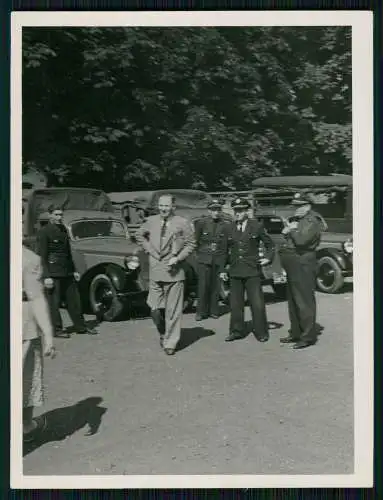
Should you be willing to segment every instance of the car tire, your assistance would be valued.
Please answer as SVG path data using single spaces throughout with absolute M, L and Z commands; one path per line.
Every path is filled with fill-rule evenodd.
M 282 299 L 285 300 L 287 295 L 287 288 L 286 284 L 273 284 L 272 287 L 275 295 L 278 299 Z
M 105 274 L 97 274 L 92 280 L 89 287 L 89 302 L 91 311 L 96 315 L 98 319 L 110 322 L 117 320 L 121 316 L 124 309 L 124 305 L 120 298 L 119 298 L 110 278 Z
M 330 256 L 324 256 L 319 259 L 317 265 L 317 276 L 316 280 L 317 288 L 321 292 L 330 294 L 339 292 L 344 284 L 344 278 L 340 267 L 335 259 Z

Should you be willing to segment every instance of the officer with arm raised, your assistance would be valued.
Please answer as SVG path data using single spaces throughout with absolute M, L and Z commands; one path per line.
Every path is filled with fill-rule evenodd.
M 317 339 L 316 324 L 316 301 L 315 297 L 316 275 L 316 249 L 320 242 L 322 231 L 326 229 L 326 224 L 322 217 L 312 210 L 313 199 L 310 195 L 297 193 L 291 203 L 298 206 L 295 215 L 295 221 L 286 224 L 282 232 L 285 236 L 285 240 L 280 249 L 281 262 L 287 274 L 287 293 L 289 317 L 291 325 L 290 334 L 286 337 L 280 339 L 281 343 L 294 343 L 293 349 L 301 349 L 315 344 Z

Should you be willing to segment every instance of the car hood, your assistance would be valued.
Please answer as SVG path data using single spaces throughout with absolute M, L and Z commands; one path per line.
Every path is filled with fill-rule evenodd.
M 96 238 L 88 238 L 81 240 L 76 240 L 72 242 L 73 248 L 76 250 L 88 253 L 92 253 L 112 255 L 140 254 L 140 247 L 136 244 L 127 239 L 109 237 L 98 237 Z

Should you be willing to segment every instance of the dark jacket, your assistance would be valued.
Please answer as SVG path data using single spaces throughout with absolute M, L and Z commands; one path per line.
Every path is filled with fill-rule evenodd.
M 227 252 L 228 230 L 229 224 L 222 220 L 215 222 L 210 216 L 196 221 L 195 226 L 196 252 L 197 262 L 209 265 L 217 265 L 223 270 L 226 262 Z
M 262 223 L 256 219 L 248 219 L 246 227 L 244 232 L 238 231 L 236 223 L 231 223 L 229 229 L 228 246 L 229 252 L 228 256 L 229 270 L 230 277 L 248 277 L 261 276 L 261 266 L 259 262 L 260 258 L 259 254 L 261 242 L 263 243 L 263 251 L 264 257 L 271 261 L 273 260 L 275 252 L 275 247 L 272 240 L 265 230 Z
M 67 277 L 73 274 L 75 270 L 70 245 L 69 236 L 64 225 L 58 225 L 49 223 L 41 229 L 37 235 L 38 251 L 41 258 L 42 270 L 42 278 L 53 277 Z
M 287 250 L 294 251 L 299 254 L 315 251 L 320 242 L 322 232 L 325 228 L 323 218 L 311 209 L 304 217 L 299 220 L 297 229 L 293 230 L 285 236 L 285 241 L 281 246 L 281 250 Z

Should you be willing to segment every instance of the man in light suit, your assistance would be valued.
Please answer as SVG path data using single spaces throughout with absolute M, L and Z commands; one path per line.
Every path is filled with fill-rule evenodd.
M 149 276 L 150 282 L 149 287 L 148 304 L 151 309 L 152 318 L 160 334 L 160 344 L 167 355 L 173 355 L 180 337 L 184 292 L 185 272 L 183 268 L 184 261 L 193 251 L 195 247 L 194 232 L 192 225 L 185 219 L 175 214 L 174 198 L 170 195 L 162 195 L 159 199 L 159 215 L 149 217 L 136 232 L 136 240 L 149 255 Z

